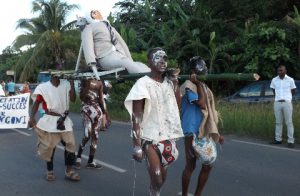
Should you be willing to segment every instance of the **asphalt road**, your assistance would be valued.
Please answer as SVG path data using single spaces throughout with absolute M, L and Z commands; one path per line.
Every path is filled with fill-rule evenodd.
M 129 136 L 130 124 L 114 122 L 107 132 L 101 132 L 96 155 L 96 159 L 105 166 L 103 170 L 94 170 L 83 168 L 79 171 L 81 178 L 81 182 L 71 182 L 64 179 L 64 163 L 62 146 L 58 147 L 54 160 L 54 166 L 56 181 L 50 182 L 45 180 L 46 167 L 44 162 L 37 158 L 35 149 L 36 143 L 36 136 L 33 130 L 22 129 L 0 130 L 0 196 L 11 196 L 15 195 L 28 196 L 87 196 L 127 196 L 131 195 L 142 196 L 147 195 L 149 181 L 145 163 L 134 163 L 131 159 L 131 140 Z M 295 149 L 288 149 L 285 144 L 277 146 L 268 145 L 268 141 L 255 140 L 248 138 L 240 138 L 226 134 L 224 144 L 220 150 L 218 146 L 219 155 L 204 191 L 203 196 L 238 196 L 300 196 L 300 150 L 298 145 Z M 181 173 L 185 165 L 184 156 L 183 140 L 179 140 L 178 147 L 180 154 L 179 158 L 168 170 L 168 177 L 161 192 L 161 196 L 176 196 L 181 192 Z M 81 120 L 79 114 L 70 114 L 75 125 L 74 129 L 77 145 L 81 141 L 82 131 Z M 198 162 L 198 167 L 194 173 L 190 187 L 190 193 L 194 192 L 200 165 Z M 88 146 L 83 153 L 88 156 Z M 86 164 L 86 158 L 82 164 Z

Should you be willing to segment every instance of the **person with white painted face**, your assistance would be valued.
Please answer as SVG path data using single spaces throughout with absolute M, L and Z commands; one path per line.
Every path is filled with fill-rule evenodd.
M 149 195 L 156 196 L 160 195 L 160 190 L 166 179 L 168 166 L 177 159 L 178 153 L 175 140 L 183 136 L 180 120 L 179 110 L 180 98 L 180 94 L 178 86 L 178 80 L 174 78 L 163 77 L 167 67 L 167 56 L 165 52 L 162 48 L 152 48 L 148 54 L 148 64 L 151 69 L 150 74 L 139 79 L 134 85 L 130 91 L 124 103 L 132 119 L 133 156 L 136 161 L 141 161 L 145 156 L 150 180 Z
M 200 56 L 195 56 L 189 60 L 190 78 L 181 85 L 180 89 L 182 97 L 181 106 L 181 118 L 184 136 L 186 165 L 182 173 L 182 196 L 187 196 L 191 177 L 196 167 L 197 159 L 200 159 L 200 154 L 204 152 L 197 152 L 198 148 L 194 148 L 193 143 L 195 143 L 194 141 L 205 137 L 212 138 L 216 142 L 223 144 L 224 140 L 223 136 L 220 135 L 218 131 L 218 114 L 215 108 L 214 95 L 204 82 L 198 80 L 196 76 L 207 74 L 207 68 L 204 60 Z M 215 159 L 210 159 L 213 161 L 206 161 L 201 160 L 202 166 L 199 175 L 194 196 L 200 196 L 205 186 L 212 168 L 212 164 Z M 213 154 L 211 150 L 211 154 Z

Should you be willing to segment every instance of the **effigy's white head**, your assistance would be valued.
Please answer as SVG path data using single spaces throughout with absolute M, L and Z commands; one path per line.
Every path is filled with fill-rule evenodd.
M 85 16 L 86 19 L 88 23 L 95 23 L 95 22 L 103 20 L 103 16 L 102 16 L 100 11 L 96 9 L 90 9 L 86 11 Z

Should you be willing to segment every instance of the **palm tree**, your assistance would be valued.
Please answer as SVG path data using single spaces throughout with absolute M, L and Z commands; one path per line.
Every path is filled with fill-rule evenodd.
M 53 59 L 56 64 L 61 65 L 62 61 L 63 54 L 62 49 L 61 42 L 64 36 L 64 32 L 71 30 L 74 25 L 74 21 L 66 24 L 66 18 L 71 11 L 78 8 L 78 5 L 72 4 L 68 4 L 59 0 L 52 0 L 48 1 L 42 0 L 36 0 L 32 2 L 32 12 L 38 14 L 38 16 L 30 19 L 20 19 L 18 22 L 17 28 L 25 30 L 27 32 L 17 37 L 14 43 L 14 48 L 19 49 L 24 46 L 26 46 L 29 48 L 21 57 L 16 66 L 19 67 L 23 66 L 23 70 L 20 77 L 20 81 L 26 80 L 40 64 L 45 63 L 46 60 Z M 45 54 L 47 54 L 44 58 L 40 58 Z

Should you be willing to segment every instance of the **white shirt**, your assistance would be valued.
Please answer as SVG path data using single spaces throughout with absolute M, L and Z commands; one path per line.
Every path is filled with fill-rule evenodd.
M 296 88 L 296 86 L 293 78 L 292 78 L 287 75 L 284 75 L 286 76 L 282 79 L 278 76 L 272 79 L 270 87 L 271 88 L 275 90 L 275 101 L 281 100 L 290 101 L 292 100 L 292 95 L 291 90 Z
M 67 110 L 69 109 L 69 104 L 70 100 L 69 93 L 71 87 L 69 82 L 65 80 L 60 80 L 60 84 L 56 87 L 49 81 L 45 83 L 38 85 L 33 93 L 32 98 L 34 101 L 37 95 L 41 95 L 45 101 L 47 105 L 47 107 L 49 111 L 57 113 L 62 114 Z M 47 132 L 58 132 L 71 131 L 73 130 L 72 125 L 73 127 L 73 124 L 71 120 L 67 115 L 67 117 L 64 122 L 65 128 L 67 129 L 63 130 L 58 130 L 57 127 L 57 121 L 59 118 L 59 116 L 48 115 L 46 114 L 38 120 L 37 127 Z
M 5 96 L 5 93 L 3 89 L 1 83 L 0 85 L 0 96 Z
M 173 88 L 173 83 L 166 78 L 162 83 L 156 81 L 147 76 L 144 76 L 138 80 L 132 88 L 127 97 L 124 103 L 126 108 L 132 117 L 132 108 L 133 100 L 140 100 L 145 99 L 145 102 L 143 118 L 140 126 L 141 128 L 141 138 L 145 140 L 152 141 L 157 144 L 159 141 L 175 139 L 183 136 L 179 112 Z

